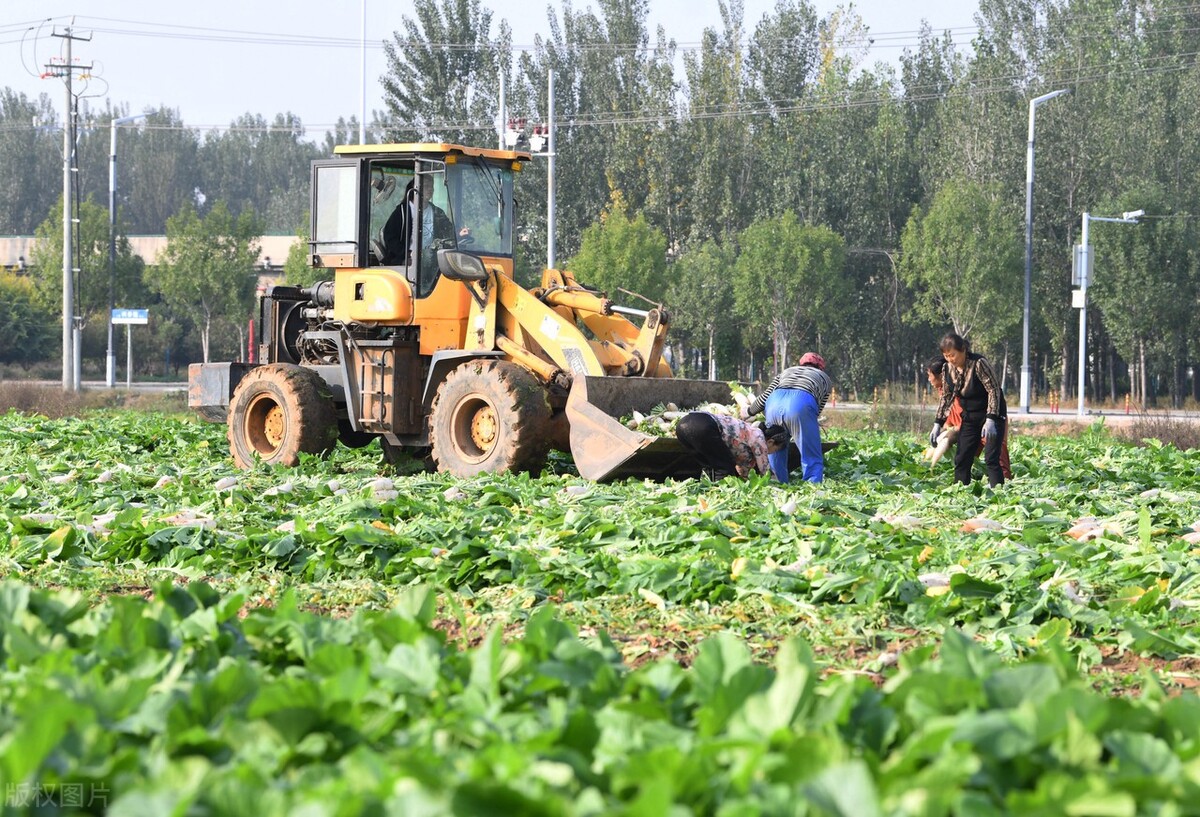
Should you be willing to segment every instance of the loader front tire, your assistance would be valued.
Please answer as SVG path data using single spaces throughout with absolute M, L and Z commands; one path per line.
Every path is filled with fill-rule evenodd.
M 244 376 L 235 391 L 229 409 L 227 434 L 233 459 L 239 468 L 250 469 L 259 461 L 288 467 L 298 465 L 300 453 L 323 455 L 331 451 L 338 439 L 338 423 L 330 389 L 321 377 L 311 369 L 289 364 L 272 364 L 256 367 Z
M 524 471 L 539 472 L 544 464 L 549 444 L 547 429 L 551 411 L 545 388 L 529 371 L 511 362 L 492 360 L 474 360 L 459 366 L 450 372 L 438 390 L 431 411 L 432 456 L 439 470 L 466 477 L 486 472 Z

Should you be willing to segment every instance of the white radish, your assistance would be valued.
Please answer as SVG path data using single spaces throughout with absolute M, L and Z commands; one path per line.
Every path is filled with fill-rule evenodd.
M 996 521 L 982 517 L 975 517 L 964 522 L 959 532 L 970 533 L 987 530 L 1004 530 L 1004 526 Z
M 271 487 L 264 492 L 264 496 L 276 496 L 282 494 L 291 494 L 294 490 L 293 482 L 287 481 L 276 486 Z

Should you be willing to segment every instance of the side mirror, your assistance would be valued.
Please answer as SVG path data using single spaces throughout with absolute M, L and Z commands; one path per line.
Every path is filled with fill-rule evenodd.
M 487 280 L 489 274 L 481 260 L 476 256 L 450 249 L 438 250 L 437 256 L 438 268 L 441 275 L 451 280 L 464 281 L 480 281 Z

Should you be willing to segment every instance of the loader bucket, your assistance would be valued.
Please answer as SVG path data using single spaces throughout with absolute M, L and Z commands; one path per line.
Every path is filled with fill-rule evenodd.
M 701 473 L 701 464 L 672 437 L 657 437 L 629 429 L 620 420 L 635 410 L 647 414 L 660 404 L 675 403 L 682 411 L 710 403 L 730 404 L 732 400 L 729 386 L 726 382 L 674 378 L 595 377 L 576 376 L 565 407 L 570 429 L 570 448 L 579 474 L 588 480 L 605 481 L 631 477 L 657 479 L 698 477 Z

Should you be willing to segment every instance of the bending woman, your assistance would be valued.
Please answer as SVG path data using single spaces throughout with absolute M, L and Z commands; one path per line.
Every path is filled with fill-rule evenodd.
M 942 387 L 942 398 L 929 442 L 934 445 L 957 396 L 962 408 L 962 421 L 955 456 L 955 480 L 968 485 L 972 480 L 972 466 L 982 438 L 987 476 L 990 487 L 1002 484 L 1005 479 L 1000 462 L 1000 453 L 1007 426 L 1007 408 L 1004 394 L 989 362 L 981 355 L 971 352 L 967 341 L 953 331 L 943 337 L 940 346 L 946 364 Z
M 803 479 L 810 482 L 822 482 L 824 461 L 818 418 L 832 392 L 832 383 L 825 371 L 825 359 L 817 353 L 807 352 L 800 359 L 797 365 L 786 369 L 774 377 L 768 386 L 742 413 L 744 419 L 762 412 L 768 425 L 780 424 L 786 428 L 800 451 Z M 769 459 L 772 472 L 778 481 L 785 483 L 789 482 L 788 450 L 784 449 L 770 455 Z

